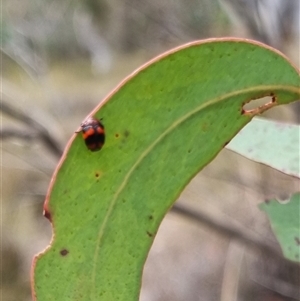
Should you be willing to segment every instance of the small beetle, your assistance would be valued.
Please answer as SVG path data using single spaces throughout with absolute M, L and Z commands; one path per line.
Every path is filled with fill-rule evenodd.
M 76 132 L 77 133 L 82 132 L 82 136 L 88 149 L 91 151 L 96 151 L 100 150 L 103 146 L 105 141 L 105 131 L 104 126 L 101 122 L 101 121 L 93 117 L 89 117 L 82 123 L 81 124 L 81 130 Z

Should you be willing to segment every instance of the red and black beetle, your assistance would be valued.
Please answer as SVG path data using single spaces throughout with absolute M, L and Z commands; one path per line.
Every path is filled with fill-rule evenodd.
M 90 151 L 96 151 L 100 150 L 103 146 L 105 141 L 105 130 L 104 126 L 101 122 L 101 121 L 93 117 L 89 117 L 82 123 L 81 124 L 81 130 L 75 133 L 81 132 L 84 140 L 87 147 Z

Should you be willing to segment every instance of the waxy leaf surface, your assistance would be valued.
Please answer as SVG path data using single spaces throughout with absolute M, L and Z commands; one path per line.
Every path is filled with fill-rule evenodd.
M 281 246 L 283 253 L 286 258 L 296 262 L 300 262 L 300 193 L 295 193 L 290 199 L 280 202 L 274 199 L 266 201 L 265 203 L 260 204 L 260 208 L 267 214 L 271 224 L 274 233 Z
M 270 166 L 286 174 L 300 178 L 300 126 L 295 124 L 289 124 L 265 119 L 259 118 L 255 118 L 242 129 L 226 147 L 226 148 L 257 162 Z
M 115 89 L 91 114 L 102 119 L 106 130 L 106 143 L 100 152 L 89 152 L 79 134 L 74 136 L 67 147 L 53 179 L 45 205 L 46 214 L 52 221 L 54 237 L 49 248 L 35 258 L 33 269 L 33 288 L 36 301 L 119 301 L 138 300 L 143 266 L 162 219 L 187 184 L 203 167 L 209 163 L 243 126 L 249 122 L 254 115 L 277 104 L 285 104 L 299 99 L 299 75 L 296 69 L 280 54 L 258 43 L 236 39 L 215 39 L 191 43 L 168 52 L 153 60 L 135 72 Z M 272 95 L 274 102 L 248 113 L 243 111 L 243 104 L 252 99 Z

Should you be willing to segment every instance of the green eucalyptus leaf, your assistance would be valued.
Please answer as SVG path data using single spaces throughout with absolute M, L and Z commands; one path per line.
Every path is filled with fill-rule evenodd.
M 251 123 L 247 124 L 234 138 L 226 147 L 226 148 L 257 162 L 270 166 L 282 172 L 300 178 L 300 126 L 295 124 L 289 124 L 265 119 L 259 118 L 254 118 Z
M 290 198 L 284 202 L 280 202 L 275 199 L 269 200 L 259 206 L 268 216 L 274 233 L 281 246 L 283 253 L 286 258 L 296 262 L 300 262 L 300 193 L 296 193 Z
M 119 301 L 138 300 L 144 263 L 162 219 L 187 184 L 203 167 L 207 165 L 241 128 L 249 122 L 254 115 L 274 106 L 289 103 L 298 99 L 300 93 L 298 72 L 283 55 L 259 43 L 238 39 L 213 39 L 188 44 L 161 55 L 136 71 L 117 87 L 91 114 L 102 119 L 106 130 L 106 143 L 99 152 L 89 152 L 80 134 L 75 134 L 68 145 L 53 177 L 45 205 L 45 214 L 52 222 L 54 236 L 49 248 L 35 258 L 33 266 L 33 293 L 37 301 L 90 301 Z M 242 108 L 247 101 L 271 94 L 274 101 L 251 111 L 246 111 Z

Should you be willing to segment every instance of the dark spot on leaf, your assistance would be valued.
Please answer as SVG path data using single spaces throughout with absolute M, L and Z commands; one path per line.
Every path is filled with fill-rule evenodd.
M 61 255 L 64 256 L 68 255 L 69 251 L 66 249 L 62 249 L 60 252 Z
M 129 131 L 127 130 L 124 131 L 124 136 L 127 137 L 129 136 Z
M 119 138 L 119 133 L 116 133 L 115 136 L 117 138 Z
M 152 220 L 153 218 L 153 216 L 151 215 L 149 215 L 149 220 Z
M 208 126 L 207 123 L 203 123 L 201 126 L 202 131 L 206 132 L 208 130 Z
M 98 183 L 100 177 L 102 176 L 103 172 L 101 171 L 95 171 L 94 175 L 97 180 Z
M 153 235 L 151 232 L 147 231 L 147 235 L 150 237 L 154 236 Z
M 296 244 L 299 246 L 300 246 L 300 238 L 299 237 L 295 237 Z

